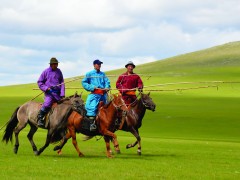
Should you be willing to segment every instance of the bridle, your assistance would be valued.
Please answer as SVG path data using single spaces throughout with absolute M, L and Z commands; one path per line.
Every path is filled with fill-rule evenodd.
M 118 105 L 115 104 L 113 100 L 112 101 L 113 106 L 117 109 L 115 110 L 120 110 L 122 106 L 126 106 L 127 107 L 124 101 L 121 99 L 122 104 Z
M 141 101 L 145 108 L 150 108 L 152 106 L 150 106 L 146 103 L 144 102 L 142 97 L 141 96 Z

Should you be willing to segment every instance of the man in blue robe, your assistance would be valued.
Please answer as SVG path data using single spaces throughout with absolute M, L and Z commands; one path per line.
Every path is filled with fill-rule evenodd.
M 96 116 L 98 111 L 98 105 L 100 101 L 103 101 L 106 105 L 107 101 L 107 93 L 105 93 L 109 90 L 110 86 L 110 82 L 108 78 L 106 77 L 105 73 L 100 71 L 101 65 L 102 64 L 104 63 L 97 59 L 93 61 L 94 70 L 91 71 L 87 73 L 86 74 L 85 78 L 82 79 L 82 85 L 84 88 L 86 90 L 91 92 L 88 96 L 86 102 L 85 108 L 86 108 L 88 118 L 91 120 L 90 131 L 92 131 L 96 130 L 95 119 Z

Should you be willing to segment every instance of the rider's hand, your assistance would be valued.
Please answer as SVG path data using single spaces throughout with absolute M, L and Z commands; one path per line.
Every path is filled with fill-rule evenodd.
M 50 88 L 48 88 L 47 91 L 48 93 L 52 93 L 54 91 Z
M 108 92 L 110 89 L 109 88 L 105 88 L 105 92 Z

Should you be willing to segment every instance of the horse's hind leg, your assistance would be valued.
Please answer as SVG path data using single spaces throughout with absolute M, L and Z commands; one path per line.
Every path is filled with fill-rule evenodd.
M 37 130 L 37 127 L 34 125 L 30 123 L 29 123 L 31 128 L 27 136 L 30 142 L 35 155 L 37 154 L 37 148 L 33 140 L 33 136 Z
M 60 145 L 58 145 L 54 147 L 54 151 L 58 151 L 58 154 L 61 153 L 61 150 L 68 140 L 70 137 L 71 139 L 71 137 L 70 133 L 67 133 L 63 138 L 61 141 Z
M 15 154 L 17 154 L 19 146 L 19 140 L 18 136 L 21 130 L 26 127 L 27 123 L 19 123 L 17 127 L 16 127 L 14 131 L 15 135 L 15 143 L 14 150 L 13 150 Z

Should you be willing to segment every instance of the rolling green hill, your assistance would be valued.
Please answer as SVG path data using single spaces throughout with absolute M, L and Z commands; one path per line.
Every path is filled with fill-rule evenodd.
M 210 85 L 218 85 L 220 89 L 213 88 L 209 88 L 193 90 L 169 92 L 165 91 L 161 92 L 152 92 L 152 96 L 157 105 L 157 111 L 153 113 L 148 111 L 141 130 L 148 136 L 154 136 L 172 138 L 200 138 L 239 140 L 240 133 L 237 128 L 239 125 L 239 119 L 240 111 L 238 110 L 239 94 L 240 87 L 238 83 L 223 84 L 221 83 L 217 84 L 208 83 L 204 84 L 191 84 L 187 85 L 179 84 L 168 86 L 150 88 L 151 89 L 159 89 L 163 90 L 170 89 L 196 87 Z M 143 74 L 142 78 L 146 86 L 163 83 L 190 81 L 194 82 L 205 81 L 238 81 L 240 74 L 240 41 L 230 43 L 191 53 L 185 54 L 170 58 L 136 66 L 135 73 Z M 40 93 L 40 91 L 33 91 L 32 88 L 37 88 L 36 84 L 28 84 L 24 85 L 20 85 L 0 87 L 0 118 L 0 125 L 4 124 L 11 114 L 14 108 L 22 103 L 31 99 Z M 124 72 L 125 68 L 107 72 L 108 75 L 118 75 Z M 77 87 L 81 88 L 80 80 L 66 84 L 67 87 Z M 109 77 L 114 89 L 117 76 L 113 77 Z M 67 89 L 67 96 L 72 94 L 77 90 L 73 89 Z M 76 89 L 80 92 L 83 92 L 83 98 L 85 99 L 88 93 L 82 89 Z M 42 101 L 43 95 L 35 100 Z M 65 79 L 66 82 L 72 79 Z M 149 88 L 145 88 L 146 93 Z M 150 78 L 145 75 L 151 75 Z
M 238 82 L 240 75 L 240 42 L 233 42 L 227 44 L 158 61 L 137 66 L 135 72 L 142 74 L 142 78 L 145 85 L 144 91 L 156 90 L 166 90 L 215 85 L 215 87 L 178 91 L 151 91 L 151 96 L 157 107 L 155 112 L 147 111 L 140 132 L 142 140 L 142 157 L 136 155 L 137 148 L 125 150 L 124 146 L 128 143 L 134 142 L 135 138 L 129 133 L 117 131 L 118 138 L 122 154 L 116 155 L 114 159 L 106 159 L 103 138 L 97 142 L 93 139 L 87 142 L 83 142 L 78 138 L 79 147 L 86 157 L 79 159 L 70 141 L 64 147 L 62 157 L 52 151 L 53 145 L 49 146 L 40 157 L 34 157 L 27 135 L 29 128 L 25 128 L 20 134 L 20 145 L 17 157 L 12 152 L 13 144 L 4 145 L 0 142 L 0 175 L 2 179 L 78 179 L 107 179 L 134 179 L 138 178 L 145 179 L 240 179 L 240 168 L 239 150 L 240 144 L 240 113 L 239 109 L 240 95 L 240 83 L 209 83 L 179 84 L 164 86 L 149 87 L 147 86 L 165 83 L 184 82 L 217 81 Z M 16 107 L 37 96 L 40 92 L 32 89 L 37 87 L 36 83 L 30 84 L 0 87 L 0 128 L 8 121 Z M 80 89 L 67 89 L 67 95 L 72 95 L 76 90 L 83 93 L 84 101 L 88 93 L 81 88 L 80 80 L 66 84 L 66 87 L 76 87 Z M 41 129 L 35 134 L 34 139 L 38 148 L 45 143 L 46 131 Z M 108 72 L 110 79 L 114 89 L 117 76 L 125 71 L 125 68 Z M 36 101 L 43 101 L 43 96 L 39 96 Z M 69 77 L 65 82 L 73 79 Z M 2 135 L 3 129 L 0 133 Z

